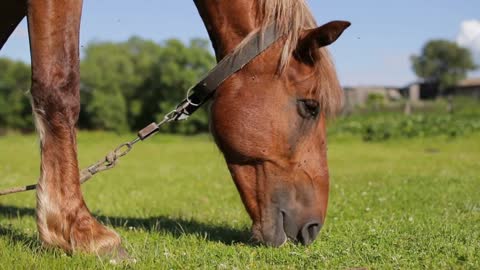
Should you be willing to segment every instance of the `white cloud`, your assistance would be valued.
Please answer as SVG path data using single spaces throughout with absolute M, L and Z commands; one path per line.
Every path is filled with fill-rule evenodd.
M 477 60 L 480 60 L 480 20 L 466 20 L 461 23 L 461 27 L 460 32 L 457 38 L 457 43 L 461 46 L 471 49 L 474 55 L 476 56 Z

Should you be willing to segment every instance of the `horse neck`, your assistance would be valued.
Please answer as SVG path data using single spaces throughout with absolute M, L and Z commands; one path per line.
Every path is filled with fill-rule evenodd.
M 194 0 L 195 3 L 208 32 L 213 47 L 218 61 L 219 60 L 232 51 L 249 33 L 258 28 L 258 24 L 256 21 L 256 1 L 252 0 L 248 1 L 237 1 L 231 0 L 225 1 L 203 0 Z

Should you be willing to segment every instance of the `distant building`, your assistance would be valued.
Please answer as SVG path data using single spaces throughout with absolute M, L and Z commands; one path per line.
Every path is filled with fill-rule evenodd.
M 373 94 L 383 96 L 385 100 L 397 100 L 402 98 L 399 92 L 399 88 L 394 87 L 376 86 L 364 86 L 360 87 L 345 87 L 344 89 L 345 101 L 345 105 L 352 107 L 365 104 L 368 100 L 369 96 Z
M 472 79 L 466 79 L 461 81 L 455 86 L 447 90 L 442 94 L 437 83 L 433 83 L 424 81 L 417 81 L 412 83 L 401 89 L 402 94 L 406 97 L 410 99 L 411 101 L 428 100 L 434 99 L 443 94 L 446 95 L 463 96 L 467 96 L 476 98 L 480 98 L 480 78 L 476 78 Z
M 431 100 L 436 98 L 440 93 L 439 89 L 438 84 L 424 81 L 422 79 L 417 81 L 413 82 L 402 88 L 400 90 L 403 96 L 413 102 L 417 102 L 423 100 Z
M 436 98 L 442 94 L 439 88 L 438 84 L 424 81 L 422 79 L 417 81 L 413 82 L 404 87 L 374 86 L 348 87 L 344 87 L 345 105 L 345 110 L 349 111 L 357 106 L 366 104 L 370 95 L 383 96 L 385 101 L 390 101 L 399 100 L 403 98 L 408 99 L 414 103 L 426 100 L 431 100 Z M 454 87 L 445 91 L 444 95 L 465 96 L 472 97 L 480 99 L 480 78 L 476 78 L 472 79 L 466 79 L 461 81 Z
M 480 78 L 475 78 L 471 79 L 467 79 L 463 80 L 454 88 L 452 90 L 453 95 L 460 96 L 466 96 L 473 97 L 479 99 L 480 99 Z

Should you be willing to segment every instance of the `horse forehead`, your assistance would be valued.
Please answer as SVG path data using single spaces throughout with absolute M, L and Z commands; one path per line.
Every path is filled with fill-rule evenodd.
M 270 49 L 255 59 L 244 68 L 241 72 L 251 77 L 252 80 L 258 78 L 257 82 L 261 83 L 265 82 L 269 85 L 272 85 L 272 82 L 283 82 L 285 87 L 302 88 L 299 90 L 306 89 L 310 91 L 318 86 L 320 77 L 318 66 L 316 62 L 312 65 L 305 63 L 294 56 L 293 55 L 284 70 L 279 69 L 281 50 L 281 46 L 273 46 L 275 47 Z

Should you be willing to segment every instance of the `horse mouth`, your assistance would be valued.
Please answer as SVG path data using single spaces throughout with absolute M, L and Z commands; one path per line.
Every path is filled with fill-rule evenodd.
M 276 222 L 271 231 L 264 231 L 263 237 L 263 241 L 266 245 L 274 247 L 280 247 L 286 244 L 288 240 L 289 240 L 296 244 L 308 245 L 313 243 L 319 232 L 322 227 L 322 223 L 317 220 L 319 219 L 311 219 L 307 222 L 298 224 L 295 220 L 295 218 L 291 216 L 284 210 L 279 210 L 276 218 Z

